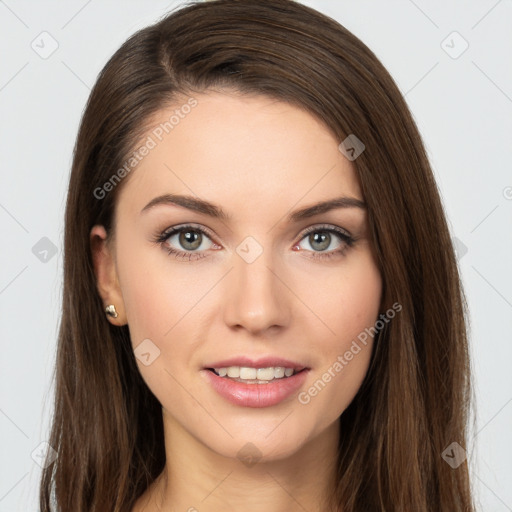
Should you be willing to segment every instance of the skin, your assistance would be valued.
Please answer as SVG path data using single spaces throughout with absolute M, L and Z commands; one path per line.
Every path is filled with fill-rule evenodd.
M 383 285 L 368 237 L 368 220 L 365 208 L 338 208 L 292 224 L 285 217 L 294 210 L 340 196 L 364 199 L 352 164 L 338 149 L 339 142 L 324 125 L 300 108 L 262 96 L 243 96 L 234 92 L 211 91 L 194 95 L 199 104 L 141 161 L 120 189 L 115 212 L 115 238 L 108 244 L 103 226 L 94 226 L 90 234 L 99 291 L 105 304 L 115 304 L 119 317 L 107 319 L 115 325 L 129 325 L 133 348 L 148 338 L 161 353 L 148 367 L 136 360 L 143 378 L 163 406 L 167 468 L 138 501 L 133 511 L 207 511 L 286 512 L 298 510 L 325 511 L 323 500 L 333 485 L 340 417 L 359 389 L 370 363 L 372 340 L 305 405 L 295 395 L 273 407 L 259 408 L 240 407 L 225 400 L 205 380 L 201 370 L 209 363 L 241 354 L 254 358 L 266 355 L 281 356 L 311 368 L 301 391 L 307 391 L 349 348 L 358 335 L 377 321 Z M 166 243 L 183 252 L 194 252 L 175 235 L 160 245 L 152 239 L 170 227 L 191 222 L 210 230 L 214 237 L 203 236 L 199 251 L 206 257 L 196 260 L 176 259 L 165 250 Z M 165 193 L 186 194 L 213 202 L 232 216 L 226 222 L 179 206 L 159 205 L 141 213 L 147 202 Z M 328 248 L 304 235 L 305 228 L 324 224 L 340 227 L 358 240 L 343 253 L 324 260 L 317 256 L 343 247 L 346 243 L 332 232 Z M 235 251 L 248 235 L 257 240 L 264 252 L 250 264 Z M 257 448 L 260 459 L 255 465 L 246 465 L 236 454 L 249 442 Z M 151 128 L 169 119 L 175 107 L 160 111 L 151 121 Z

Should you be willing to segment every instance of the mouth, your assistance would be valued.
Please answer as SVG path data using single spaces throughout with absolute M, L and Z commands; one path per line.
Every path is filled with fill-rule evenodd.
M 244 357 L 216 362 L 203 368 L 201 373 L 208 385 L 224 399 L 234 405 L 243 407 L 260 408 L 275 406 L 289 399 L 305 385 L 310 368 L 287 360 L 272 358 L 264 358 L 254 362 Z
M 260 367 L 238 366 L 226 366 L 222 367 L 204 368 L 220 377 L 234 381 L 247 384 L 267 384 L 281 380 L 285 380 L 299 373 L 306 371 L 307 367 L 276 366 Z

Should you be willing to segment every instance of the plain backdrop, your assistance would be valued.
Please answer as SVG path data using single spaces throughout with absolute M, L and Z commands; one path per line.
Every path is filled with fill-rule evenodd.
M 471 353 L 477 402 L 476 421 L 466 453 L 471 462 L 473 486 L 483 512 L 512 512 L 512 371 L 512 263 L 512 4 L 511 0 L 451 1 L 402 0 L 370 1 L 307 0 L 303 2 L 335 18 L 371 48 L 393 76 L 409 104 L 425 142 L 439 186 L 456 246 L 471 315 Z M 0 156 L 1 160 L 0 217 L 2 248 L 0 256 L 0 447 L 0 512 L 36 511 L 39 476 L 38 454 L 47 439 L 52 402 L 52 381 L 62 285 L 63 214 L 73 146 L 83 108 L 95 79 L 110 56 L 134 31 L 156 21 L 181 2 L 88 0 L 62 2 L 10 0 L 0 1 Z

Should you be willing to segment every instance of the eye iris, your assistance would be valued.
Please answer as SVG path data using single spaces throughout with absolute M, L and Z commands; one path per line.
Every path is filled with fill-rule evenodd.
M 315 232 L 309 236 L 309 240 L 312 247 L 315 248 L 314 244 L 318 242 L 320 242 L 321 246 L 316 248 L 318 249 L 316 250 L 325 250 L 330 245 L 330 241 L 331 237 L 329 233 L 325 232 Z
M 201 233 L 196 232 L 192 231 L 182 231 L 179 236 L 179 242 L 185 249 L 190 250 L 194 250 L 198 248 L 201 244 Z

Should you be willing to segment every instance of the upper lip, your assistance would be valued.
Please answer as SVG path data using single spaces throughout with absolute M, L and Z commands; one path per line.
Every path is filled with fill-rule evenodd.
M 254 359 L 244 356 L 239 356 L 223 360 L 217 361 L 204 367 L 207 368 L 224 368 L 232 366 L 256 368 L 283 367 L 288 368 L 292 368 L 297 371 L 300 371 L 308 367 L 306 365 L 296 362 L 278 357 L 268 356 Z

